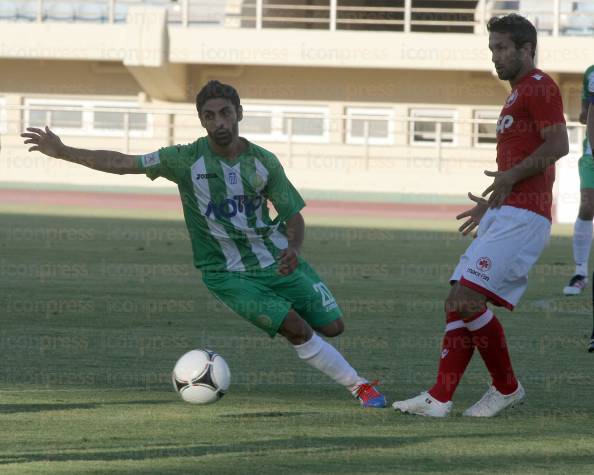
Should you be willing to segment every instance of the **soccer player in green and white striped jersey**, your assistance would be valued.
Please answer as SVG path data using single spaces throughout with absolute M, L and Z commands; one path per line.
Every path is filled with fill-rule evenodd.
M 93 151 L 68 147 L 49 129 L 30 128 L 22 134 L 29 149 L 105 172 L 121 174 L 144 173 L 150 178 L 163 177 L 177 183 L 192 245 L 195 266 L 201 270 L 203 281 L 212 294 L 235 312 L 271 336 L 280 334 L 293 345 L 299 357 L 348 389 L 364 407 L 386 407 L 385 397 L 355 370 L 336 349 L 317 334 L 329 337 L 337 336 L 344 331 L 342 313 L 331 292 L 319 276 L 299 254 L 304 236 L 304 221 L 300 211 L 306 204 L 287 178 L 279 161 L 273 154 L 239 136 L 239 123 L 242 119 L 242 109 L 237 91 L 231 86 L 210 80 L 195 97 L 198 116 L 208 135 L 190 144 L 167 147 L 146 155 L 136 156 L 109 151 Z M 278 215 L 271 220 L 268 209 L 269 201 L 274 207 Z
M 587 284 L 588 262 L 592 243 L 594 211 L 594 160 L 590 141 L 584 137 L 582 155 L 578 163 L 580 182 L 580 202 L 578 214 L 574 227 L 573 242 L 573 255 L 576 266 L 575 271 L 568 284 L 563 290 L 564 294 L 568 296 L 577 295 L 581 293 Z M 590 65 L 584 72 L 581 101 L 581 111 L 579 120 L 582 124 L 586 124 L 589 103 L 594 97 L 594 65 Z

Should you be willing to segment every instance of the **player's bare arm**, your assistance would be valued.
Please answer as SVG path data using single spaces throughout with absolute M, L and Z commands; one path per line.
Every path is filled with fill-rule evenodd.
M 45 130 L 37 128 L 26 128 L 27 132 L 21 134 L 21 137 L 25 138 L 24 144 L 30 144 L 29 152 L 38 151 L 50 157 L 61 159 L 78 164 L 100 171 L 117 174 L 131 174 L 144 173 L 137 165 L 137 156 L 124 154 L 115 151 L 82 149 L 70 147 L 65 145 L 58 136 L 45 126 Z
M 286 221 L 286 231 L 288 242 L 288 247 L 282 251 L 279 257 L 278 273 L 282 275 L 289 275 L 295 270 L 298 264 L 298 258 L 304 238 L 305 228 L 304 220 L 301 213 L 297 212 Z
M 530 155 L 513 167 L 505 171 L 485 171 L 486 175 L 494 178 L 493 182 L 482 194 L 483 198 L 491 193 L 488 199 L 488 203 L 491 208 L 499 208 L 511 192 L 514 185 L 530 177 L 543 172 L 547 168 L 552 165 L 560 158 L 566 155 L 569 150 L 567 131 L 565 124 L 555 124 L 541 129 L 541 136 L 544 142 Z
M 483 216 L 489 207 L 486 199 L 476 196 L 469 192 L 468 196 L 470 200 L 477 204 L 473 207 L 463 212 L 456 216 L 457 220 L 468 218 L 458 229 L 463 235 L 467 235 L 473 231 L 479 224 Z

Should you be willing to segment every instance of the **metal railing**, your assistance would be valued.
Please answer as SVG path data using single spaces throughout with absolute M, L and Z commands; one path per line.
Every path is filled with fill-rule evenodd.
M 330 115 L 326 117 L 323 132 L 325 140 L 314 139 L 298 131 L 297 121 L 311 118 L 311 114 L 288 113 L 283 118 L 282 134 L 243 133 L 240 126 L 240 134 L 271 149 L 291 166 L 294 159 L 312 154 L 348 161 L 354 159 L 361 161 L 365 169 L 369 169 L 374 160 L 399 160 L 421 157 L 429 161 L 440 171 L 447 162 L 460 161 L 468 163 L 493 161 L 495 154 L 494 133 L 480 131 L 479 125 L 495 126 L 495 121 L 481 119 L 459 119 L 443 117 L 415 117 L 411 114 L 397 117 L 346 115 Z M 104 147 L 135 154 L 145 153 L 164 146 L 194 141 L 198 137 L 206 135 L 199 122 L 195 112 L 188 108 L 171 109 L 93 108 L 22 106 L 0 106 L 0 145 L 3 149 L 26 150 L 19 135 L 29 124 L 30 112 L 43 110 L 49 126 L 69 144 L 92 148 Z M 109 112 L 122 114 L 122 119 L 117 127 L 95 127 L 88 124 L 72 126 L 61 116 L 59 123 L 52 123 L 53 112 L 82 111 L 86 113 Z M 572 152 L 579 153 L 585 134 L 585 126 L 576 122 L 568 122 Z M 147 114 L 146 128 L 132 127 L 132 117 L 136 114 Z M 386 133 L 378 134 L 376 125 L 381 122 Z M 358 121 L 358 127 L 353 126 L 353 121 Z M 432 126 L 416 128 L 421 124 Z
M 307 3 L 301 0 L 77 0 L 70 2 L 51 0 L 0 0 L 0 21 L 53 21 L 74 22 L 78 21 L 114 23 L 125 22 L 128 8 L 133 5 L 153 5 L 168 9 L 168 22 L 186 27 L 211 25 L 233 28 L 293 28 L 336 31 L 343 30 L 472 33 L 484 33 L 486 23 L 490 17 L 514 12 L 518 12 L 529 18 L 541 33 L 553 35 L 594 35 L 594 2 L 590 0 L 433 0 L 431 8 L 419 0 L 386 0 L 383 5 L 374 2 L 373 6 L 365 5 L 366 1 L 340 0 L 316 0 Z

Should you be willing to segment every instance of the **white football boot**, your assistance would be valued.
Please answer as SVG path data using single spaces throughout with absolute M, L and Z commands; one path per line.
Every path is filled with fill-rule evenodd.
M 588 280 L 584 275 L 575 274 L 570 280 L 567 286 L 563 290 L 564 295 L 568 296 L 572 296 L 581 294 L 587 284 Z
M 487 391 L 480 400 L 463 412 L 463 416 L 478 417 L 491 417 L 495 416 L 504 409 L 520 403 L 525 397 L 525 391 L 521 384 L 518 381 L 518 388 L 512 393 L 508 395 L 505 395 L 499 392 L 494 386 L 490 386 Z
M 403 413 L 407 413 L 417 415 L 431 417 L 446 417 L 450 412 L 452 408 L 452 402 L 443 403 L 434 398 L 427 392 L 424 392 L 419 395 L 410 399 L 401 401 L 396 401 L 391 405 L 394 409 Z

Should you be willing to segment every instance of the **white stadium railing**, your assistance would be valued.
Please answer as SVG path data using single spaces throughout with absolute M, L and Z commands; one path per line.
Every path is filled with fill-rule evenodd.
M 133 5 L 156 5 L 167 9 L 169 22 L 183 26 L 220 26 L 234 28 L 293 28 L 327 30 L 347 30 L 425 32 L 483 33 L 486 23 L 491 16 L 519 12 L 530 19 L 541 33 L 555 36 L 564 35 L 577 35 L 592 36 L 594 32 L 594 0 L 437 0 L 429 3 L 416 0 L 387 0 L 383 2 L 373 2 L 373 6 L 365 5 L 365 0 L 315 0 L 307 3 L 302 0 L 84 0 L 65 1 L 47 0 L 0 0 L 0 21 L 41 22 L 90 22 L 121 23 L 126 21 L 128 8 Z
M 362 160 L 365 168 L 369 168 L 374 160 L 398 159 L 419 156 L 429 159 L 438 171 L 446 161 L 488 162 L 494 160 L 496 119 L 488 120 L 478 117 L 463 120 L 438 114 L 415 115 L 415 108 L 407 116 L 359 114 L 336 115 L 288 112 L 282 114 L 251 111 L 248 103 L 239 132 L 249 139 L 265 145 L 291 165 L 293 158 L 312 152 L 346 161 L 352 159 Z M 0 146 L 3 152 L 25 150 L 19 135 L 28 126 L 38 127 L 49 126 L 70 144 L 90 148 L 110 148 L 126 153 L 140 154 L 164 146 L 180 143 L 188 143 L 206 134 L 192 108 L 154 109 L 112 107 L 59 107 L 46 104 L 33 105 L 0 107 Z M 586 127 L 576 122 L 569 122 L 568 127 L 572 153 L 580 154 Z

